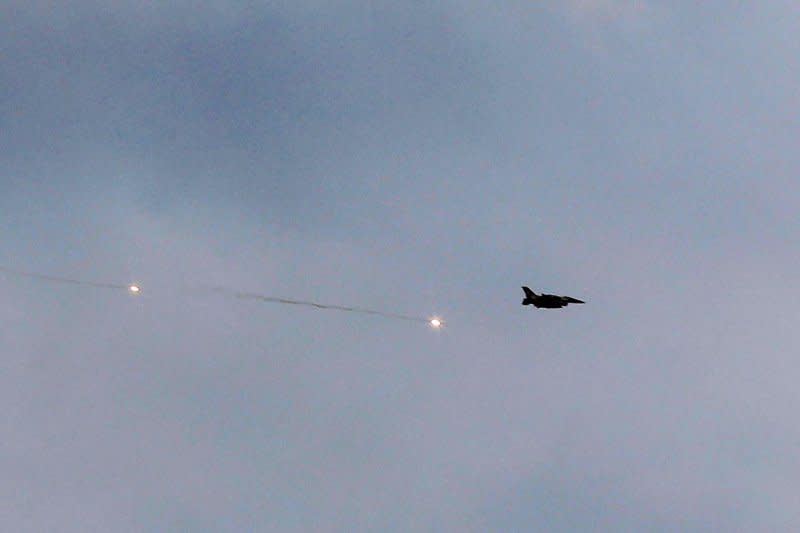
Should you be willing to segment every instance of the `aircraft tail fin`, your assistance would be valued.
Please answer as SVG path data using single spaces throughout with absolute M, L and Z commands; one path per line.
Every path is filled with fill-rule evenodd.
M 522 290 L 524 291 L 525 295 L 524 299 L 522 301 L 522 305 L 529 305 L 533 304 L 534 299 L 537 297 L 536 293 L 532 291 L 528 286 L 522 286 Z
M 522 290 L 524 291 L 526 299 L 527 298 L 534 298 L 538 295 L 528 287 L 526 286 L 521 286 Z

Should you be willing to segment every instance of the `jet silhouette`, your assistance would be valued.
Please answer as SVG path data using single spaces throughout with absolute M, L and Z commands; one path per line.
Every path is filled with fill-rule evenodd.
M 522 288 L 525 294 L 525 297 L 522 302 L 522 305 L 533 305 L 538 308 L 561 308 L 567 306 L 569 303 L 582 304 L 586 302 L 567 296 L 561 296 L 549 294 L 537 294 L 528 287 L 524 286 Z

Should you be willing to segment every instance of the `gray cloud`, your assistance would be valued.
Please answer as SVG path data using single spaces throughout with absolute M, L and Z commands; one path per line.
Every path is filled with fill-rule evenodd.
M 0 165 L 0 265 L 71 279 L 143 284 L 141 296 L 0 274 L 0 397 L 7 410 L 2 420 L 2 529 L 21 531 L 592 531 L 794 531 L 797 527 L 793 357 L 800 341 L 793 325 L 798 253 L 793 245 L 795 182 L 795 20 L 788 4 L 692 9 L 620 2 L 493 6 L 477 2 L 407 6 L 308 3 L 154 5 L 78 2 L 69 7 L 13 1 L 2 9 L 10 31 L 2 33 Z M 201 289 L 208 286 L 422 316 L 441 312 L 448 324 L 441 333 L 413 323 L 235 299 Z M 588 305 L 552 314 L 520 308 L 521 283 L 587 299 Z

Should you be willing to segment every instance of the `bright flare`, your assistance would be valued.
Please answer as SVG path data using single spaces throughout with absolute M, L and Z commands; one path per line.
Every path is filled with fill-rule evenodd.
M 431 326 L 431 327 L 439 329 L 442 325 L 442 323 L 440 319 L 436 318 L 432 318 L 429 322 Z
M 128 287 L 128 291 L 132 294 L 136 294 L 140 292 L 141 288 L 137 285 L 133 284 Z

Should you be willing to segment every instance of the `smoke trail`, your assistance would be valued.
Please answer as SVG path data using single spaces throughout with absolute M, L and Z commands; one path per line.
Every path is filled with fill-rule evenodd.
M 360 307 L 325 304 L 309 301 L 282 298 L 256 293 L 239 291 L 222 287 L 209 287 L 210 290 L 240 299 L 247 299 L 280 304 L 303 306 L 325 310 L 333 310 L 378 316 L 386 318 L 417 322 L 429 323 L 435 328 L 440 328 L 441 320 L 437 318 L 426 318 Z M 21 277 L 51 282 L 99 288 L 119 290 L 126 290 L 133 294 L 139 293 L 140 289 L 138 285 L 129 285 L 99 282 L 47 275 L 0 266 L 0 272 Z
M 324 304 L 310 301 L 298 300 L 275 297 L 257 293 L 243 292 L 215 286 L 214 291 L 228 294 L 236 298 L 257 300 L 266 302 L 310 307 L 318 309 L 329 310 L 336 310 L 340 311 L 379 316 L 387 318 L 418 322 L 430 323 L 430 319 L 426 318 L 377 310 L 359 307 Z
M 118 289 L 127 290 L 130 286 L 124 285 L 89 281 L 46 275 L 18 270 L 0 266 L 0 271 L 8 274 L 35 279 L 59 283 L 110 289 Z

